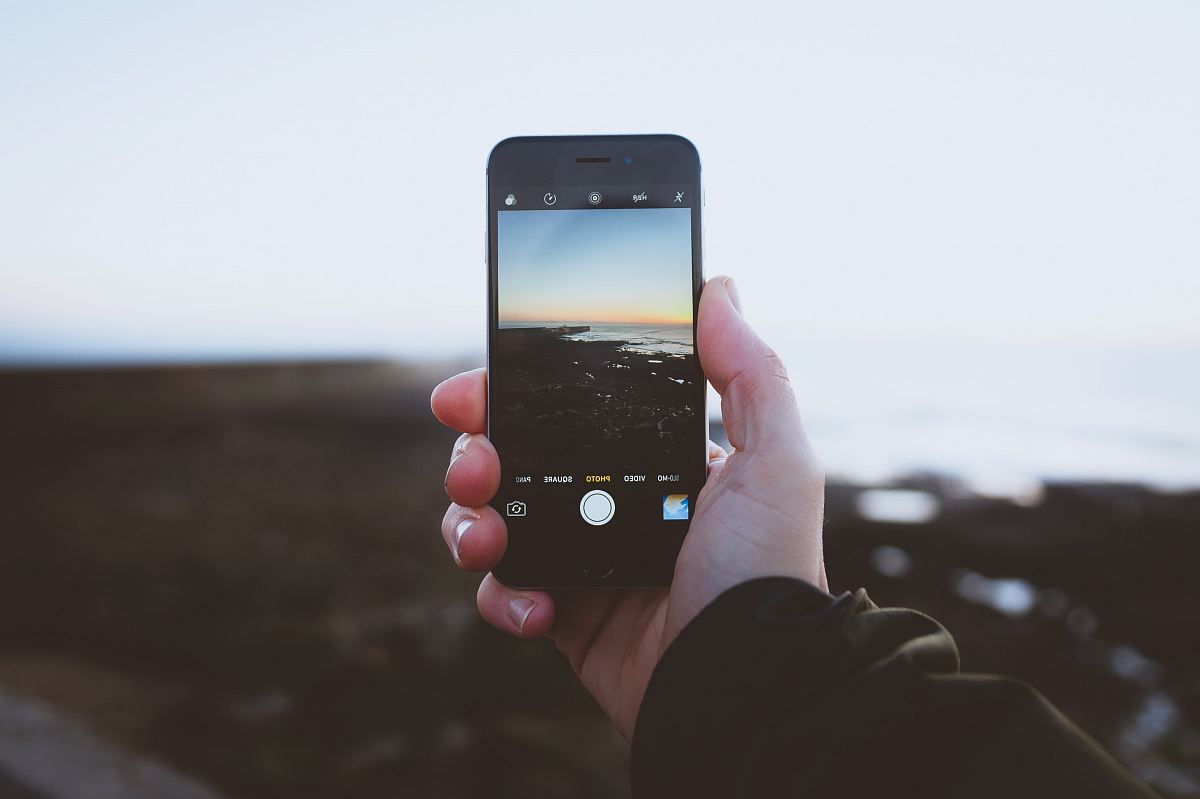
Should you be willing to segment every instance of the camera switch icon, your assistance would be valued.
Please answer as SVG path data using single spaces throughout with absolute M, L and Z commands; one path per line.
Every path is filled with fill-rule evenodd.
M 525 517 L 527 512 L 527 507 L 525 502 L 517 500 L 513 500 L 506 504 L 506 515 L 510 517 Z

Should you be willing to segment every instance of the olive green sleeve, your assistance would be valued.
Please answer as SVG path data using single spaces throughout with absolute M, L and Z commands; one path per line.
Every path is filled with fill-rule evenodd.
M 1150 797 L 1154 795 L 1027 684 L 1005 677 L 961 674 L 954 639 L 935 620 L 913 610 L 877 608 L 863 590 L 834 598 L 805 583 L 782 577 L 748 582 L 723 594 L 684 629 L 657 666 L 640 711 L 633 743 L 634 796 L 745 797 L 811 796 L 816 797 Z

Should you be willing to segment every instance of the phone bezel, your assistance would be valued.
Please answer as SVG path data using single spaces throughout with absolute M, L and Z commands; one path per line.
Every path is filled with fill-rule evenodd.
M 487 209 L 488 327 L 488 384 L 487 431 L 491 434 L 490 382 L 493 348 L 492 336 L 498 318 L 497 285 L 497 226 L 498 200 L 494 186 L 595 186 L 685 184 L 694 186 L 692 213 L 693 336 L 703 282 L 701 161 L 694 145 L 684 137 L 671 134 L 642 135 L 552 136 L 527 136 L 504 139 L 493 148 L 488 158 L 486 199 Z M 583 546 L 564 562 L 525 563 L 510 551 L 492 573 L 506 585 L 521 588 L 624 587 L 664 586 L 670 584 L 685 531 L 675 540 L 647 540 L 643 547 L 626 540 L 619 546 L 593 550 Z M 697 474 L 702 482 L 707 467 L 707 383 L 701 379 L 697 400 L 700 418 L 696 435 Z M 608 162 L 578 162 L 578 158 L 597 159 L 608 158 Z

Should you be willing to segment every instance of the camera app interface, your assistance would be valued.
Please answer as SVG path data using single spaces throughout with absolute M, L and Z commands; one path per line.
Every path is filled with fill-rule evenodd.
M 703 473 L 703 380 L 693 341 L 693 253 L 692 212 L 684 191 L 590 190 L 583 188 L 554 192 L 503 192 L 497 217 L 496 324 L 492 332 L 491 435 L 503 466 L 498 508 L 512 527 L 542 522 L 600 528 L 606 525 L 638 530 L 663 526 L 684 531 Z

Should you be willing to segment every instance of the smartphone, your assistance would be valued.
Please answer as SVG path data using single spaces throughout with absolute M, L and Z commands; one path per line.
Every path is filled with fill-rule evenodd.
M 498 143 L 489 156 L 487 171 L 489 299 L 488 356 L 488 434 L 500 457 L 501 483 L 492 504 L 508 524 L 508 548 L 493 574 L 511 587 L 667 586 L 707 470 L 706 385 L 695 347 L 695 321 L 702 284 L 700 163 L 697 150 L 687 139 L 673 135 L 514 137 Z

